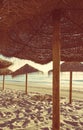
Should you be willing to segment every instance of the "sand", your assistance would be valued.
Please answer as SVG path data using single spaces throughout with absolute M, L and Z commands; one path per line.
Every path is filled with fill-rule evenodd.
M 32 85 L 28 87 L 28 95 L 25 94 L 23 84 L 21 84 L 22 86 L 20 90 L 18 85 L 11 83 L 9 83 L 5 85 L 5 89 L 4 91 L 0 90 L 0 130 L 52 130 L 52 92 L 51 88 L 47 89 L 46 87 L 33 87 Z M 69 104 L 68 93 L 68 91 L 63 89 L 61 90 L 60 105 L 60 130 L 83 130 L 83 92 L 81 92 L 73 91 L 73 100 L 72 104 Z

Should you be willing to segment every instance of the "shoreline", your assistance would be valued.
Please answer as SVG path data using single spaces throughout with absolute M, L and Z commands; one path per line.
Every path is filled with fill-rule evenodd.
M 28 92 L 37 92 L 43 94 L 48 94 L 52 95 L 52 86 L 48 85 L 50 86 L 44 85 L 43 85 L 35 83 L 30 83 L 29 81 L 28 86 Z M 8 81 L 5 81 L 5 87 L 3 88 L 8 89 L 17 90 L 22 91 L 20 90 L 25 91 L 25 82 L 16 82 L 10 81 L 12 82 Z M 72 98 L 75 99 L 83 100 L 83 89 L 82 92 L 80 88 L 79 91 L 77 88 L 79 88 L 79 86 L 77 87 L 77 86 L 73 88 L 72 93 Z M 65 97 L 69 98 L 69 87 L 63 86 L 65 87 L 61 86 L 60 89 L 60 97 Z M 2 83 L 0 80 L 0 91 L 2 88 Z

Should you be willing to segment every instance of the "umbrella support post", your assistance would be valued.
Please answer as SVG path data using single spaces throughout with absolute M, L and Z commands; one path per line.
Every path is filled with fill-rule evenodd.
M 57 15 L 56 19 L 54 19 L 55 21 L 55 25 L 54 36 L 52 48 L 53 50 L 53 119 L 52 130 L 60 130 L 60 89 L 59 91 L 60 87 L 60 41 L 61 43 L 60 38 L 60 12 L 56 11 L 55 10 L 55 15 Z
M 26 95 L 28 93 L 27 91 L 27 87 L 28 81 L 27 83 L 28 78 L 28 74 L 26 72 L 26 80 L 25 91 Z
M 2 90 L 4 90 L 4 85 L 5 79 L 5 75 L 3 75 L 3 86 Z
M 70 105 L 72 102 L 72 71 L 70 71 L 70 89 L 69 100 Z

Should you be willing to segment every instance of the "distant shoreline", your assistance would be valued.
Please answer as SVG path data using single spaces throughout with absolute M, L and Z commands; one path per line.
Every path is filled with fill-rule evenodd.
M 37 92 L 43 94 L 48 94 L 52 95 L 52 86 L 48 85 L 50 86 L 44 85 L 43 85 L 35 83 L 30 83 L 29 81 L 28 86 L 28 92 Z M 10 89 L 17 90 L 22 91 L 20 90 L 25 91 L 25 82 L 16 82 L 10 81 L 12 82 L 8 81 L 5 81 L 5 89 Z M 81 88 L 80 90 L 78 85 L 78 90 L 76 85 L 76 89 L 74 86 L 72 94 L 74 100 L 75 99 L 83 100 L 83 89 L 81 92 Z M 64 86 L 63 88 L 61 85 L 60 90 L 60 95 L 61 97 L 65 97 L 69 98 L 69 87 Z M 0 82 L 0 91 L 2 88 L 2 82 Z

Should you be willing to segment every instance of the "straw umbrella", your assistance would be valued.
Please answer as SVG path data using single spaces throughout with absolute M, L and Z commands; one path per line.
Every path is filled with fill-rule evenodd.
M 12 63 L 12 62 L 5 60 L 4 60 L 0 58 L 0 69 L 8 67 L 13 64 Z
M 0 35 L 0 39 L 2 44 L 0 44 L 0 52 L 4 55 L 10 57 L 14 56 L 16 57 L 33 60 L 34 61 L 38 63 L 44 64 L 49 62 L 49 61 L 53 60 L 53 130 L 59 130 L 60 128 L 60 120 L 59 115 L 60 117 L 59 106 L 59 82 L 60 64 L 60 60 L 83 61 L 83 32 L 82 34 L 83 28 L 83 1 L 81 0 L 60 0 L 62 1 L 56 0 L 49 0 L 41 1 L 37 1 L 33 0 L 29 3 L 25 1 L 21 0 L 16 2 L 16 0 L 8 1 L 6 0 L 4 3 L 3 0 L 1 5 L 0 12 L 0 28 L 1 26 Z M 61 51 L 61 60 L 60 57 L 60 49 Z M 65 59 L 65 55 L 66 53 L 67 57 Z M 72 52 L 72 56 L 71 54 L 70 52 Z M 61 50 L 60 48 L 61 45 Z M 72 49 L 67 49 L 70 48 Z M 13 51 L 8 51 L 11 50 Z
M 1 33 L 2 36 L 3 34 L 4 40 L 2 37 L 1 41 L 3 44 L 0 45 L 2 49 L 0 51 L 3 54 L 9 57 L 15 56 L 16 57 L 33 60 L 34 61 L 42 64 L 47 63 L 52 60 L 52 54 L 53 56 L 53 77 L 53 116 L 53 130 L 59 130 L 60 124 L 60 113 L 59 104 L 60 106 L 59 99 L 60 96 L 59 91 L 59 77 L 60 67 L 59 69 L 60 60 L 76 60 L 81 61 L 83 60 L 83 49 L 82 45 L 83 45 L 82 37 L 82 33 L 79 33 L 79 30 L 81 29 L 76 29 L 78 30 L 77 34 L 78 34 L 78 36 L 74 35 L 70 32 L 70 34 L 65 33 L 65 30 L 62 37 L 62 38 L 63 39 L 59 39 L 60 35 L 60 30 L 59 26 L 60 22 L 60 17 L 57 17 L 54 24 L 55 24 L 55 28 L 56 32 L 52 31 L 51 30 L 51 34 L 47 29 L 45 33 L 40 32 L 42 26 L 42 31 L 43 29 L 43 24 L 46 25 L 44 23 L 40 24 L 41 25 L 39 30 L 37 30 L 37 25 L 39 25 L 38 21 L 37 22 L 36 26 L 34 22 L 31 23 L 30 21 L 31 21 L 30 19 L 28 23 L 26 19 L 27 24 L 30 23 L 29 25 L 30 29 L 29 29 L 25 26 L 25 32 L 24 30 L 24 25 L 25 25 L 23 21 L 23 26 L 21 26 L 22 24 L 20 24 L 19 23 L 10 30 L 9 31 L 9 37 L 5 35 L 8 35 L 7 31 L 6 33 Z M 60 40 L 62 41 L 61 48 L 61 59 L 60 58 Z M 39 38 L 38 34 L 44 34 Z M 51 47 L 52 39 L 54 44 Z M 63 27 L 64 29 L 66 25 L 63 21 L 64 27 Z M 73 25 L 72 23 L 71 29 L 73 26 L 75 27 L 74 23 Z M 52 37 L 52 33 L 54 33 L 54 38 Z M 2 45 L 4 45 L 4 43 L 7 45 L 6 47 Z M 81 41 L 79 40 L 79 34 L 80 36 Z M 73 38 L 70 40 L 72 34 Z M 50 17 L 46 17 L 48 21 L 48 19 Z M 67 57 L 66 59 L 65 57 L 65 53 Z M 52 52 L 52 47 L 53 49 L 53 55 Z M 50 24 L 49 26 L 49 31 L 50 29 Z M 30 31 L 28 33 L 27 29 L 28 30 Z M 8 50 L 12 50 L 13 51 L 8 51 Z M 70 50 L 71 50 L 72 53 L 70 53 Z M 72 45 L 70 44 L 69 43 L 72 43 Z M 59 16 L 59 14 L 56 15 Z M 44 27 L 47 28 L 47 26 Z M 74 34 L 76 33 L 74 32 L 73 32 Z M 30 28 L 33 27 L 32 29 Z M 46 34 L 47 31 L 47 36 Z M 41 40 L 43 39 L 44 41 Z M 68 43 L 69 40 L 70 42 Z M 79 43 L 81 44 L 76 44 Z M 46 38 L 44 37 L 46 36 Z M 64 42 L 63 40 L 64 38 Z M 39 44 L 37 43 L 39 42 Z M 71 49 L 69 49 L 70 47 Z M 19 25 L 19 28 L 18 26 Z M 44 39 L 45 38 L 45 41 Z M 37 41 L 38 39 L 38 42 Z
M 69 70 L 70 74 L 70 87 L 69 98 L 69 102 L 71 105 L 72 101 L 72 73 L 75 72 L 83 72 L 83 64 L 79 62 L 65 62 L 61 64 L 61 72 L 68 72 Z M 49 74 L 54 71 L 52 70 L 51 70 L 47 73 Z
M 13 72 L 12 71 L 6 68 L 7 69 L 0 69 L 0 75 L 3 75 L 3 85 L 2 90 L 4 90 L 5 79 L 5 75 L 9 75 Z
M 69 100 L 70 105 L 72 102 L 72 72 L 83 72 L 83 64 L 78 62 L 65 62 L 61 64 L 61 71 L 64 72 L 69 71 L 70 73 L 70 87 Z
M 6 14 L 6 10 L 2 11 L 5 12 L 0 14 L 3 14 L 3 19 L 1 19 L 0 22 L 1 26 L 0 27 L 2 28 L 0 31 L 0 39 L 2 44 L 0 44 L 0 53 L 8 57 L 16 57 L 20 58 L 27 59 L 34 61 L 38 63 L 43 64 L 50 62 L 52 59 L 52 44 L 55 36 L 52 34 L 55 34 L 57 24 L 55 26 L 55 21 L 58 21 L 59 19 L 59 24 L 60 28 L 59 33 L 61 44 L 61 58 L 60 60 L 82 61 L 83 59 L 83 38 L 82 40 L 83 34 L 82 24 L 83 14 L 82 16 L 83 12 L 81 9 L 82 8 L 82 4 L 80 0 L 78 5 L 76 0 L 74 2 L 72 1 L 66 0 L 66 2 L 65 2 L 62 0 L 62 2 L 57 4 L 60 6 L 62 5 L 62 6 L 61 10 L 56 10 L 56 8 L 55 7 L 55 11 L 49 12 L 47 10 L 47 13 L 40 15 L 36 14 L 36 17 L 34 14 L 34 17 L 30 17 L 30 15 L 25 15 L 23 19 L 19 21 L 20 18 L 18 16 L 17 18 L 18 14 L 22 17 L 24 13 L 26 14 L 26 11 L 22 14 L 22 13 L 19 14 L 20 10 L 20 9 L 17 2 L 13 0 L 13 1 L 8 4 L 10 5 L 8 6 L 3 6 L 2 8 L 6 7 L 11 7 L 11 11 Z M 10 24 L 11 19 L 13 23 L 11 27 L 7 27 L 9 28 L 6 30 L 4 28 L 6 25 L 10 26 L 11 22 Z M 13 14 L 17 13 L 17 14 L 15 15 L 12 15 L 12 17 L 17 17 L 16 19 L 11 17 L 11 13 L 10 12 L 12 12 L 12 14 Z M 14 10 L 14 7 L 17 7 L 17 9 L 18 11 Z M 80 10 L 77 9 L 75 10 L 79 5 L 80 9 Z M 22 0 L 20 0 L 20 4 L 22 5 Z M 28 11 L 29 7 L 27 5 L 27 13 Z M 55 5 L 57 8 L 58 9 L 58 7 L 55 3 Z M 72 2 L 73 3 L 72 6 L 70 3 Z M 26 6 L 25 2 L 23 6 Z M 73 9 L 70 9 L 71 5 L 72 7 Z M 2 24 L 5 24 L 3 28 Z M 52 6 L 54 5 L 51 2 Z M 17 5 L 15 6 L 14 5 L 15 3 Z M 41 6 L 41 2 L 40 0 L 40 4 Z M 67 10 L 66 8 L 65 6 L 67 6 Z M 67 48 L 71 48 L 71 50 L 69 49 Z M 13 4 L 9 4 L 11 3 L 13 3 Z M 75 6 L 74 9 L 73 6 L 74 6 Z M 5 17 L 6 20 L 4 20 Z M 49 1 L 48 2 L 50 5 Z M 11 50 L 13 51 L 8 51 Z M 56 0 L 52 0 L 54 1 Z M 63 9 L 64 7 L 64 11 Z M 66 58 L 65 56 L 66 54 Z
M 59 0 L 49 0 L 41 1 L 43 0 L 37 1 L 33 0 L 29 2 L 28 1 L 18 0 L 20 1 L 11 0 L 13 1 L 7 0 L 9 1 L 5 0 L 5 1 L 2 0 L 0 4 L 1 5 L 0 8 L 0 17 L 1 21 L 0 23 L 2 28 L 7 29 L 5 28 L 9 28 L 16 23 L 25 19 L 25 18 L 27 19 L 31 19 L 35 16 L 41 15 L 45 15 L 48 12 L 52 12 L 54 10 L 70 10 L 68 9 L 72 10 L 72 9 L 74 10 L 83 9 L 83 2 L 80 0 L 79 0 L 79 4 L 78 5 L 78 0 L 64 0 L 66 1 L 62 0 L 61 1 Z M 2 26 L 3 25 L 5 26 Z
M 1 23 L 0 21 L 1 27 L 5 29 L 10 27 L 14 24 L 25 19 L 26 17 L 26 19 L 30 18 L 30 19 L 35 16 L 41 15 L 41 14 L 43 15 L 48 12 L 50 12 L 54 10 L 62 10 L 77 9 L 75 10 L 79 9 L 83 9 L 83 4 L 82 0 L 79 0 L 79 4 L 78 5 L 78 0 L 64 0 L 66 1 L 62 0 L 61 1 L 59 0 L 49 0 L 41 1 L 43 0 L 38 1 L 32 0 L 30 2 L 22 0 L 17 1 L 13 0 L 12 1 L 8 0 L 9 1 L 5 0 L 5 1 L 2 0 L 0 3 L 0 17 Z
M 12 74 L 13 77 L 20 75 L 25 74 L 26 78 L 25 87 L 25 93 L 27 94 L 28 80 L 27 82 L 28 78 L 28 73 L 38 72 L 39 70 L 27 64 L 25 64 L 25 65 L 14 72 Z
M 0 75 L 3 75 L 3 89 L 4 91 L 4 87 L 5 75 L 6 75 L 10 74 L 12 71 L 6 68 L 8 67 L 13 64 L 12 63 L 12 62 L 5 60 L 4 60 L 0 58 Z

